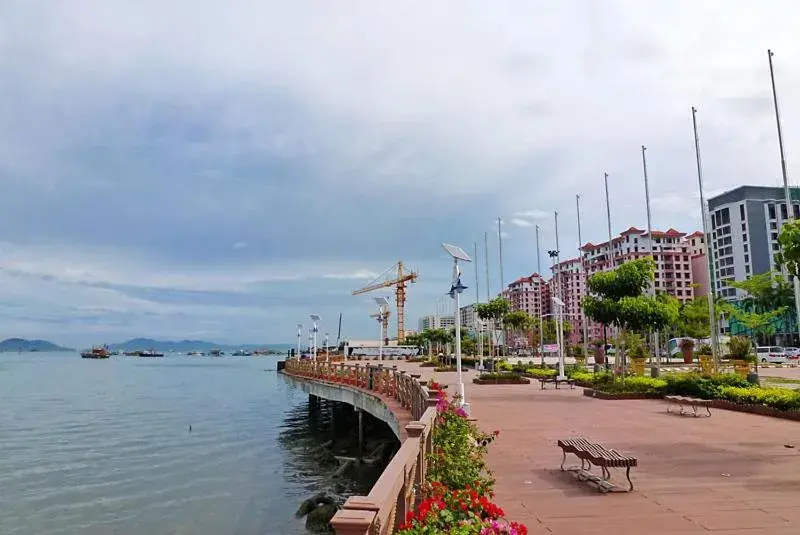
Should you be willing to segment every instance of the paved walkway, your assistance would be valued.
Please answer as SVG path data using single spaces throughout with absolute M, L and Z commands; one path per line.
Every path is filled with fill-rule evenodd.
M 668 414 L 662 401 L 603 401 L 582 396 L 582 390 L 540 390 L 539 384 L 502 386 L 472 384 L 473 371 L 465 374 L 466 396 L 474 416 L 485 431 L 500 429 L 500 437 L 490 447 L 488 461 L 496 476 L 497 501 L 506 511 L 508 518 L 526 523 L 531 534 L 593 535 L 649 535 L 712 532 L 722 535 L 796 535 L 800 533 L 800 423 L 754 415 L 714 409 L 712 418 L 697 418 Z M 637 489 L 631 494 L 602 494 L 559 470 L 562 455 L 556 445 L 557 438 L 581 435 L 638 457 L 640 463 L 631 476 Z M 432 374 L 452 392 L 457 391 L 455 372 Z M 432 371 L 412 363 L 401 363 L 399 367 L 430 378 Z

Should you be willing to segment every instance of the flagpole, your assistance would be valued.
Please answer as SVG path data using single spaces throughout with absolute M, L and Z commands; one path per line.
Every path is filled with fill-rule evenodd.
M 539 277 L 538 286 L 538 297 L 539 305 L 538 309 L 539 313 L 539 330 L 540 352 L 540 356 L 542 367 L 545 363 L 544 358 L 543 327 L 543 301 L 542 296 L 544 289 L 544 282 L 543 275 L 541 271 L 539 235 L 540 228 L 538 224 L 535 226 L 536 236 L 537 260 L 537 269 Z
M 715 281 L 713 265 L 714 265 L 714 255 L 708 221 L 707 207 L 704 195 L 702 169 L 698 131 L 696 118 L 697 108 L 691 107 L 695 147 L 697 172 L 701 210 L 702 226 L 705 240 L 707 260 L 708 276 L 708 291 L 707 295 L 709 312 L 710 325 L 712 344 L 712 356 L 715 364 L 715 368 L 719 370 L 720 361 L 718 331 L 717 320 L 715 308 L 715 293 L 714 289 Z
M 587 282 L 586 268 L 581 249 L 582 245 L 581 230 L 580 203 L 580 194 L 576 194 L 577 229 L 578 233 L 578 250 L 583 278 L 584 290 L 584 295 Z M 588 353 L 587 343 L 588 341 L 588 327 L 586 317 L 581 303 L 580 307 L 581 315 L 581 321 L 583 329 L 583 350 L 584 358 Z
M 647 167 L 646 154 L 646 147 L 642 144 L 641 149 L 644 181 L 646 201 L 647 227 L 649 246 L 649 250 L 650 256 L 654 263 L 656 261 L 654 253 L 654 242 L 652 234 L 651 213 Z M 651 376 L 658 377 L 660 373 L 660 362 L 659 333 L 657 331 L 653 333 L 654 351 L 653 368 L 651 368 Z M 654 298 L 655 294 L 655 284 L 651 283 L 650 293 Z
M 791 199 L 791 193 L 788 181 L 788 176 L 779 110 L 772 58 L 774 54 L 771 50 L 768 50 L 768 54 L 770 74 L 775 114 L 781 163 L 781 168 L 787 211 L 787 221 L 791 221 L 795 218 Z M 800 281 L 797 277 L 793 277 L 793 283 L 795 302 L 796 321 L 798 322 L 798 334 L 800 334 Z

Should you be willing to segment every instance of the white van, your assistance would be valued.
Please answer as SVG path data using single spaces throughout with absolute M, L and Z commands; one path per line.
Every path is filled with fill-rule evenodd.
M 787 356 L 784 348 L 779 346 L 757 346 L 756 351 L 758 360 L 763 363 L 787 363 Z

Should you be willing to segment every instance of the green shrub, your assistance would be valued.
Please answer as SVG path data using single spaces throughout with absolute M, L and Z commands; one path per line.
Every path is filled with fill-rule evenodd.
M 663 378 L 667 382 L 666 393 L 673 395 L 678 395 L 708 399 L 713 399 L 719 396 L 719 389 L 724 386 L 728 386 L 744 388 L 753 388 L 753 385 L 749 383 L 746 379 L 736 374 L 717 374 L 710 376 L 703 376 L 697 373 L 677 373 L 665 375 Z
M 498 372 L 486 373 L 479 376 L 480 379 L 519 379 L 522 377 L 519 373 L 507 371 L 502 371 Z
M 555 377 L 557 374 L 557 370 L 550 369 L 546 369 L 534 367 L 529 367 L 523 370 L 525 374 L 535 378 L 544 378 Z
M 496 364 L 496 369 L 500 370 L 501 371 L 511 371 L 513 367 L 510 363 L 504 361 Z
M 769 406 L 781 410 L 800 410 L 800 392 L 793 390 L 778 388 L 751 388 L 731 386 L 721 386 L 718 391 L 719 398 L 738 403 Z
M 594 384 L 595 380 L 595 374 L 587 372 L 573 372 L 571 375 L 567 374 L 570 378 L 576 381 L 584 383 Z
M 601 391 L 611 393 L 626 393 L 649 394 L 661 394 L 665 391 L 667 384 L 666 380 L 654 378 L 638 376 L 634 376 L 628 378 L 623 381 L 608 382 L 601 384 L 595 383 L 595 387 Z

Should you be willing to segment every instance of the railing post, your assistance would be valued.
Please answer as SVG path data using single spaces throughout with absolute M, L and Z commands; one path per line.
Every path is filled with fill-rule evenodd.
M 427 439 L 423 435 L 427 427 L 421 422 L 417 421 L 411 421 L 405 428 L 409 438 L 419 440 L 419 446 L 417 460 L 417 467 L 415 471 L 415 477 L 413 482 L 414 488 L 414 502 L 408 504 L 409 510 L 415 508 L 421 501 L 421 495 L 420 490 L 426 478 L 427 467 L 426 463 L 427 459 L 426 448 Z
M 330 521 L 336 535 L 368 535 L 370 529 L 376 517 L 376 512 L 367 510 L 351 509 L 340 509 Z
M 374 376 L 374 369 L 371 365 L 367 364 L 368 376 L 368 389 L 370 390 L 374 390 L 375 377 Z

